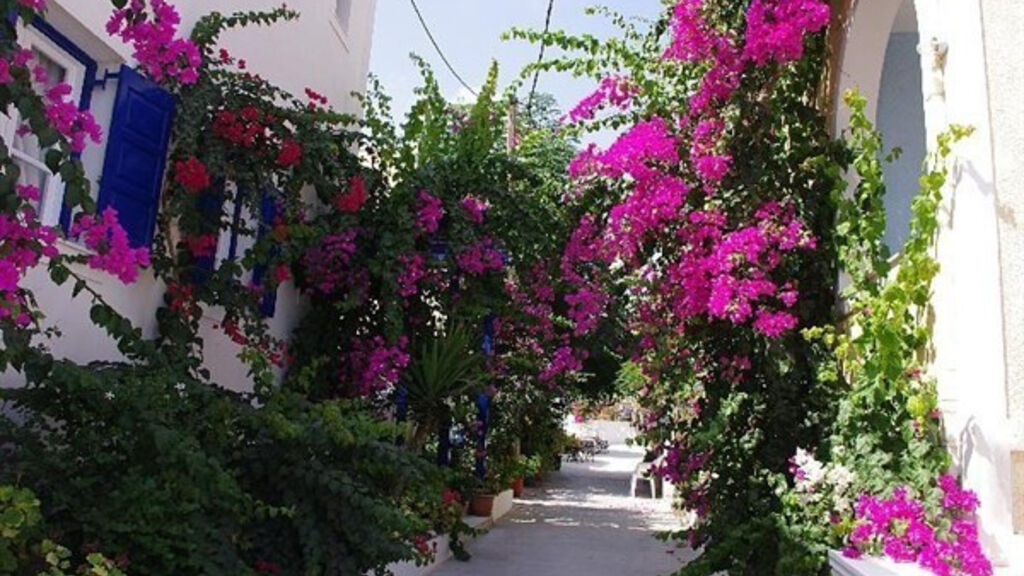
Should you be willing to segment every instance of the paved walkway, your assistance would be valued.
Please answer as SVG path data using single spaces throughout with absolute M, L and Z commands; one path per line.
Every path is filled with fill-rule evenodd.
M 601 435 L 613 442 L 608 453 L 597 457 L 594 462 L 564 464 L 561 471 L 547 475 L 541 487 L 528 489 L 510 514 L 498 522 L 494 528 L 471 545 L 472 560 L 464 563 L 451 560 L 432 572 L 432 576 L 658 576 L 672 574 L 692 553 L 659 541 L 652 536 L 655 531 L 673 526 L 675 522 L 665 500 L 635 499 L 629 497 L 629 480 L 636 463 L 642 459 L 643 453 L 622 443 L 629 430 L 623 423 L 595 423 Z

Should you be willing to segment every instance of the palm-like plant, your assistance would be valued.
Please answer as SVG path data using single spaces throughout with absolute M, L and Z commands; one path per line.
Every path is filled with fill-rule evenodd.
M 472 391 L 479 386 L 483 367 L 483 354 L 476 350 L 474 338 L 464 326 L 456 324 L 448 327 L 444 334 L 435 335 L 421 345 L 419 354 L 413 358 L 404 380 L 411 418 L 414 424 L 408 446 L 416 451 L 422 449 L 430 435 L 438 431 L 450 418 L 449 401 Z

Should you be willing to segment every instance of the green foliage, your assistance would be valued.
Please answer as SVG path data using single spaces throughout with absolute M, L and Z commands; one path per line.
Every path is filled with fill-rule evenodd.
M 285 567 L 281 574 L 359 574 L 399 559 L 418 559 L 411 541 L 429 530 L 440 501 L 443 478 L 440 471 L 393 444 L 401 429 L 378 421 L 357 406 L 346 402 L 311 403 L 297 394 L 281 391 L 257 408 L 246 398 L 168 371 L 115 365 L 87 367 L 58 362 L 45 384 L 3 392 L 20 421 L 3 421 L 0 445 L 6 446 L 1 482 L 16 480 L 29 484 L 43 497 L 48 527 L 60 532 L 77 558 L 99 542 L 105 552 L 129 558 L 129 571 L 146 574 L 250 574 L 258 563 L 272 562 Z
M 422 448 L 429 434 L 433 433 L 450 420 L 451 414 L 450 402 L 455 402 L 479 386 L 484 372 L 484 359 L 482 354 L 476 350 L 476 340 L 464 325 L 452 325 L 442 334 L 435 334 L 422 344 L 418 354 L 414 355 L 410 366 L 405 375 L 404 381 L 411 417 L 416 423 L 410 444 L 415 449 Z
M 117 564 L 98 553 L 91 553 L 85 556 L 84 564 L 72 571 L 71 554 L 69 550 L 43 537 L 42 520 L 39 501 L 31 491 L 13 486 L 0 485 L 0 574 L 6 575 L 23 574 L 34 574 L 38 576 L 68 576 L 72 574 L 94 576 L 125 576 Z
M 885 228 L 883 164 L 893 156 L 884 154 L 881 135 L 866 117 L 866 100 L 854 91 L 843 96 L 851 112 L 850 128 L 845 140 L 856 183 L 851 192 L 845 184 L 836 187 L 838 258 L 850 281 L 841 294 L 846 311 L 838 330 L 821 328 L 804 331 L 807 337 L 835 350 L 837 366 L 820 377 L 831 379 L 841 375 L 849 387 L 838 402 L 838 416 L 829 438 L 822 438 L 818 447 L 826 470 L 840 470 L 851 479 L 837 486 L 826 482 L 811 494 L 794 491 L 783 477 L 776 480 L 785 508 L 780 523 L 786 533 L 782 569 L 822 571 L 826 549 L 843 547 L 853 525 L 851 502 L 860 494 L 887 495 L 895 486 L 907 486 L 931 505 L 938 506 L 935 479 L 950 468 L 950 456 L 944 441 L 935 380 L 927 374 L 931 338 L 930 311 L 931 285 L 940 268 L 933 254 L 939 226 L 938 216 L 953 144 L 969 135 L 973 130 L 955 125 L 939 136 L 920 179 L 920 189 L 912 202 L 911 233 L 895 261 L 882 240 Z M 838 520 L 824 524 L 820 519 L 830 516 Z

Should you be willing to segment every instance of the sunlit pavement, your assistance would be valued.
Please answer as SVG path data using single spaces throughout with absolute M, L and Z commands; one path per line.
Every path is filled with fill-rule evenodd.
M 654 532 L 678 525 L 678 521 L 673 517 L 667 500 L 651 500 L 644 491 L 638 499 L 629 497 L 630 478 L 635 466 L 642 458 L 642 451 L 623 444 L 629 430 L 624 423 L 598 422 L 593 425 L 602 436 L 611 442 L 608 452 L 597 456 L 593 462 L 564 463 L 561 471 L 548 474 L 539 488 L 527 488 L 523 499 L 517 500 L 513 511 L 471 546 L 472 560 L 466 563 L 448 561 L 431 574 L 442 576 L 650 576 L 671 574 L 693 555 L 689 550 L 654 539 Z

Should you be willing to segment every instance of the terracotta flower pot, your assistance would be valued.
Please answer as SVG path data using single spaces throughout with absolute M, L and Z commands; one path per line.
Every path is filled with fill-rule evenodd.
M 475 494 L 471 502 L 470 511 L 472 515 L 482 517 L 489 517 L 492 513 L 495 496 L 494 494 Z
M 525 479 L 522 477 L 517 477 L 512 481 L 511 486 L 514 498 L 520 498 L 524 492 L 525 484 Z

